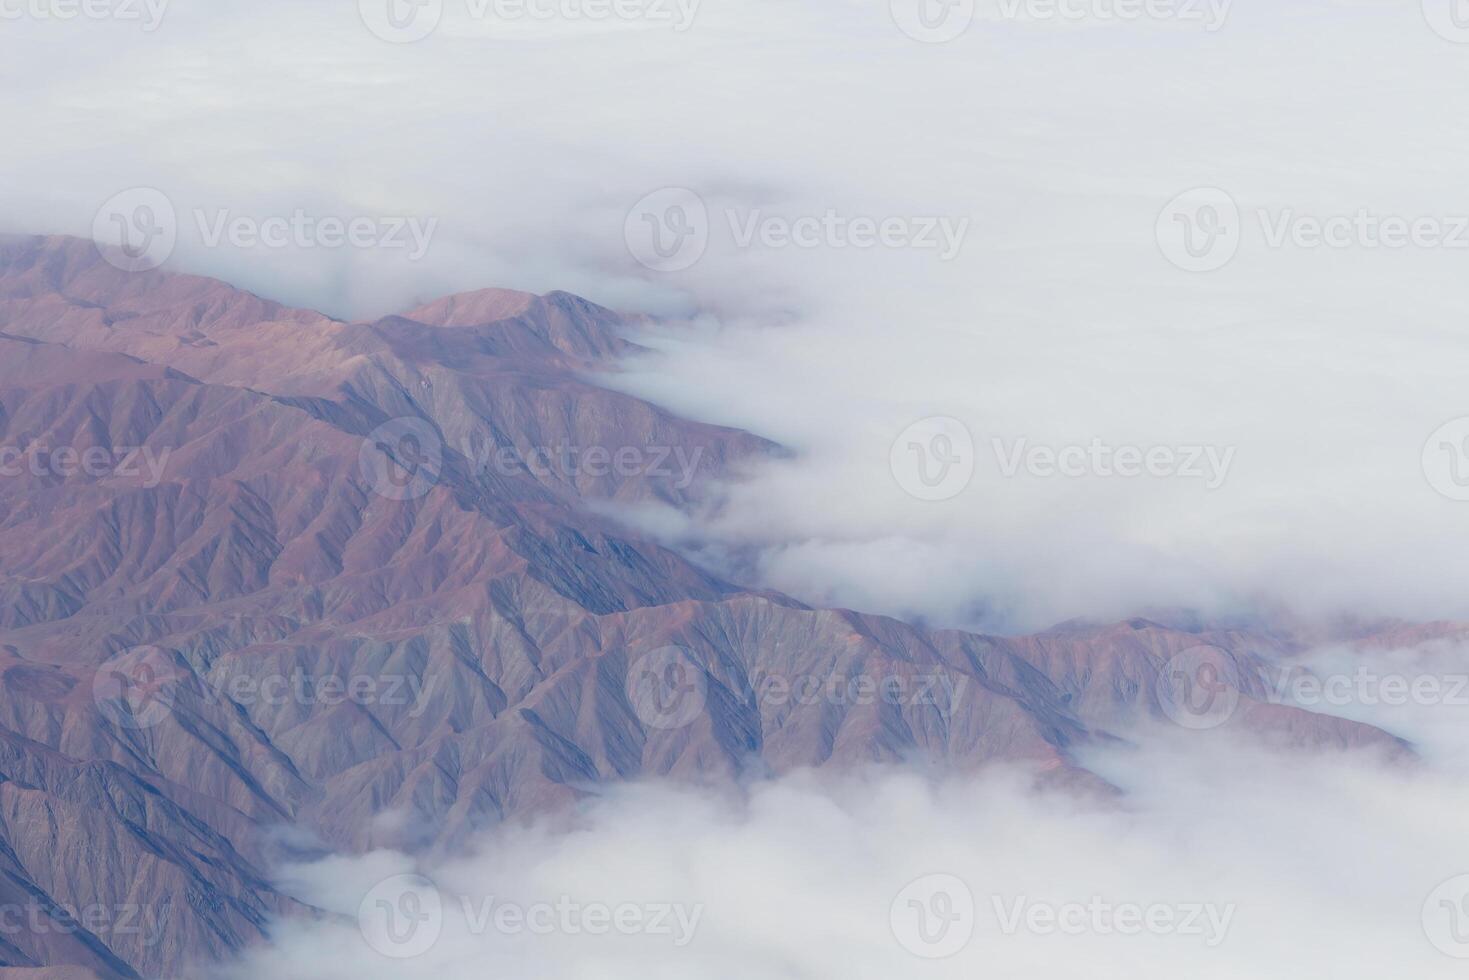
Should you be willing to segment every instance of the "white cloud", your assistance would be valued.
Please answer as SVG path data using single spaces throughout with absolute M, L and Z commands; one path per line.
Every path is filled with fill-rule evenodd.
M 1450 220 L 1469 211 L 1459 167 L 1469 136 L 1447 106 L 1462 81 L 1465 48 L 1436 35 L 1416 6 L 1300 0 L 1232 6 L 1218 31 L 1185 20 L 1011 19 L 992 3 L 951 43 L 919 44 L 899 30 L 885 2 L 705 1 L 685 32 L 653 23 L 497 22 L 470 17 L 466 0 L 447 0 L 441 29 L 418 44 L 388 45 L 369 34 L 349 4 L 173 2 L 157 32 L 114 23 L 9 23 L 0 81 L 27 96 L 5 106 L 5 227 L 88 233 L 96 206 L 123 187 L 145 183 L 166 190 L 182 213 L 407 215 L 440 220 L 426 258 L 356 249 L 204 249 L 185 221 L 175 261 L 288 301 L 363 316 L 483 284 L 570 290 L 619 307 L 709 314 L 623 382 L 682 411 L 773 435 L 800 453 L 731 491 L 685 541 L 735 559 L 739 575 L 813 599 L 991 629 L 1032 628 L 1075 615 L 1110 617 L 1170 604 L 1224 613 L 1288 603 L 1307 613 L 1469 615 L 1463 504 L 1437 494 L 1420 470 L 1425 441 L 1443 422 L 1469 414 L 1461 378 L 1464 249 L 1267 246 L 1267 232 L 1345 214 Z M 1023 438 L 1033 447 L 1202 445 L 1236 453 L 1221 488 L 1179 478 L 1001 478 L 990 444 Z M 969 221 L 958 257 L 944 262 L 935 249 L 859 248 L 821 231 L 821 247 L 737 247 L 739 228 L 827 216 Z M 891 442 L 910 422 L 937 414 L 964 420 L 978 446 L 977 475 L 963 494 L 938 504 L 908 498 L 888 471 Z M 635 263 L 622 237 L 629 206 L 667 185 L 696 189 L 711 215 L 710 247 L 690 269 L 657 275 Z M 1199 185 L 1226 189 L 1242 214 L 1237 256 L 1217 272 L 1190 274 L 1168 262 L 1153 229 L 1169 199 Z
M 1034 787 L 1034 773 L 1003 769 L 937 779 L 898 769 L 842 774 L 798 774 L 723 795 L 665 784 L 612 788 L 568 824 L 502 829 L 482 840 L 474 855 L 419 865 L 383 852 L 295 869 L 297 891 L 343 918 L 292 929 L 240 968 L 240 977 L 432 977 L 443 980 L 491 975 L 621 978 L 850 978 L 1014 976 L 1344 978 L 1456 976 L 1463 966 L 1432 943 L 1447 936 L 1447 910 L 1428 900 L 1439 885 L 1469 871 L 1461 820 L 1469 795 L 1463 764 L 1431 751 L 1421 767 L 1395 765 L 1368 753 L 1273 751 L 1240 736 L 1155 729 L 1134 731 L 1135 743 L 1090 750 L 1083 761 L 1125 791 L 1119 799 Z M 421 873 L 431 879 L 442 916 L 432 918 L 432 944 L 396 918 L 397 942 L 385 938 L 383 909 L 368 901 L 363 930 L 357 915 L 366 898 L 386 899 L 396 915 L 427 914 L 428 903 L 405 904 L 398 875 Z M 1469 664 L 1461 650 L 1424 663 L 1423 654 L 1362 657 L 1327 651 L 1313 661 L 1447 676 Z M 1462 756 L 1464 706 L 1456 707 L 1457 728 L 1431 723 L 1437 709 L 1421 705 L 1394 714 L 1407 729 L 1431 727 Z M 910 899 L 933 915 L 922 935 Z M 938 927 L 940 912 L 958 916 L 945 934 Z

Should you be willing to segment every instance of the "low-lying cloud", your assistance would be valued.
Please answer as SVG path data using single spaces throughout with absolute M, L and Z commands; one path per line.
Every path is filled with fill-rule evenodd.
M 1129 742 L 1085 752 L 1082 762 L 1123 791 L 1117 796 L 1037 786 L 1035 772 L 1006 768 L 936 779 L 898 768 L 842 773 L 801 773 L 725 793 L 655 783 L 610 789 L 580 812 L 576 827 L 504 828 L 482 839 L 473 856 L 423 863 L 386 851 L 293 869 L 287 885 L 339 918 L 280 930 L 275 944 L 238 967 L 237 977 L 433 977 L 439 980 L 489 976 L 782 980 L 798 978 L 1097 976 L 1124 978 L 1457 976 L 1469 951 L 1469 856 L 1461 830 L 1469 797 L 1462 706 L 1407 702 L 1389 711 L 1370 698 L 1339 713 L 1396 721 L 1400 733 L 1421 736 L 1422 763 L 1393 762 L 1373 753 L 1271 749 L 1247 735 L 1152 727 L 1129 732 Z M 1441 678 L 1461 675 L 1469 663 L 1462 650 L 1363 656 L 1338 649 L 1307 658 L 1322 672 L 1367 669 Z

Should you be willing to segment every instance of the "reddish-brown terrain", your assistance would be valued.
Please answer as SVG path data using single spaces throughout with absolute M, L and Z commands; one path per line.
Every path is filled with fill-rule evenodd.
M 75 965 L 80 971 L 12 976 L 167 976 L 260 940 L 273 916 L 313 914 L 272 887 L 270 863 L 288 849 L 454 848 L 479 827 L 561 806 L 611 781 L 651 775 L 720 780 L 748 772 L 918 757 L 965 768 L 1004 758 L 1083 777 L 1071 753 L 1139 713 L 1160 715 L 1154 681 L 1170 656 L 1207 644 L 1240 668 L 1302 645 L 1288 633 L 1172 629 L 1144 620 L 1012 638 L 933 630 L 850 611 L 821 609 L 724 581 L 587 508 L 591 500 L 681 502 L 771 445 L 746 433 L 685 421 L 594 380 L 634 347 L 633 324 L 578 297 L 487 291 L 455 296 L 371 323 L 348 323 L 269 302 L 208 278 L 115 270 L 88 241 L 26 238 L 0 240 L 0 450 L 0 609 L 0 904 L 148 909 L 157 928 L 0 929 L 0 963 L 18 967 Z M 1256 682 L 1242 682 L 1246 696 L 1233 721 L 1311 744 L 1398 743 L 1380 731 L 1270 703 Z M 563 465 L 535 447 L 623 450 L 638 466 Z M 897 696 L 832 696 L 864 678 L 891 685 Z

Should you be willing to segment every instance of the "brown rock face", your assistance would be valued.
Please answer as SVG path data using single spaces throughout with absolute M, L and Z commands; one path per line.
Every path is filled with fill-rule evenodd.
M 752 771 L 920 757 L 960 768 L 1013 758 L 1069 774 L 1072 749 L 1138 712 L 1165 716 L 1156 681 L 1178 654 L 1206 646 L 1233 671 L 1242 700 L 1232 719 L 1309 744 L 1397 743 L 1377 730 L 1269 703 L 1252 667 L 1293 641 L 1235 631 L 1184 632 L 1141 621 L 1012 639 L 933 630 L 736 587 L 592 512 L 587 500 L 684 502 L 745 459 L 775 448 L 746 433 L 689 422 L 589 381 L 634 345 L 626 320 L 573 296 L 484 291 L 440 300 L 405 315 L 355 325 L 277 305 L 211 280 L 156 272 L 128 275 L 103 262 L 91 244 L 62 238 L 0 241 L 0 917 L 0 961 L 36 977 L 171 975 L 260 939 L 271 916 L 311 913 L 274 889 L 266 870 L 280 848 L 452 847 L 486 824 L 556 807 L 609 781 L 647 775 L 719 780 Z

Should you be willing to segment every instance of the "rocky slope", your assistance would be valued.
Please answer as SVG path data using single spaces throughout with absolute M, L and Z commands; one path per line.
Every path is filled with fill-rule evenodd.
M 1256 667 L 1301 645 L 1291 635 L 1171 628 L 1143 620 L 1011 638 L 928 630 L 880 617 L 817 608 L 724 581 L 601 516 L 589 501 L 685 501 L 773 446 L 745 433 L 689 422 L 596 383 L 635 344 L 634 325 L 577 297 L 489 291 L 450 297 L 373 323 L 348 323 L 271 303 L 213 280 L 161 272 L 121 273 L 85 241 L 29 238 L 0 241 L 0 910 L 42 908 L 40 917 L 0 919 L 0 962 L 17 968 L 71 965 L 104 976 L 170 976 L 259 940 L 273 916 L 313 914 L 273 887 L 268 868 L 278 854 L 314 848 L 452 848 L 489 823 L 560 807 L 610 781 L 653 775 L 718 780 L 750 771 L 916 758 L 967 768 L 1003 758 L 1082 778 L 1072 752 L 1136 714 L 1177 715 L 1158 679 L 1177 655 L 1199 650 L 1229 679 L 1230 722 L 1310 744 L 1403 746 L 1380 731 L 1271 703 Z

